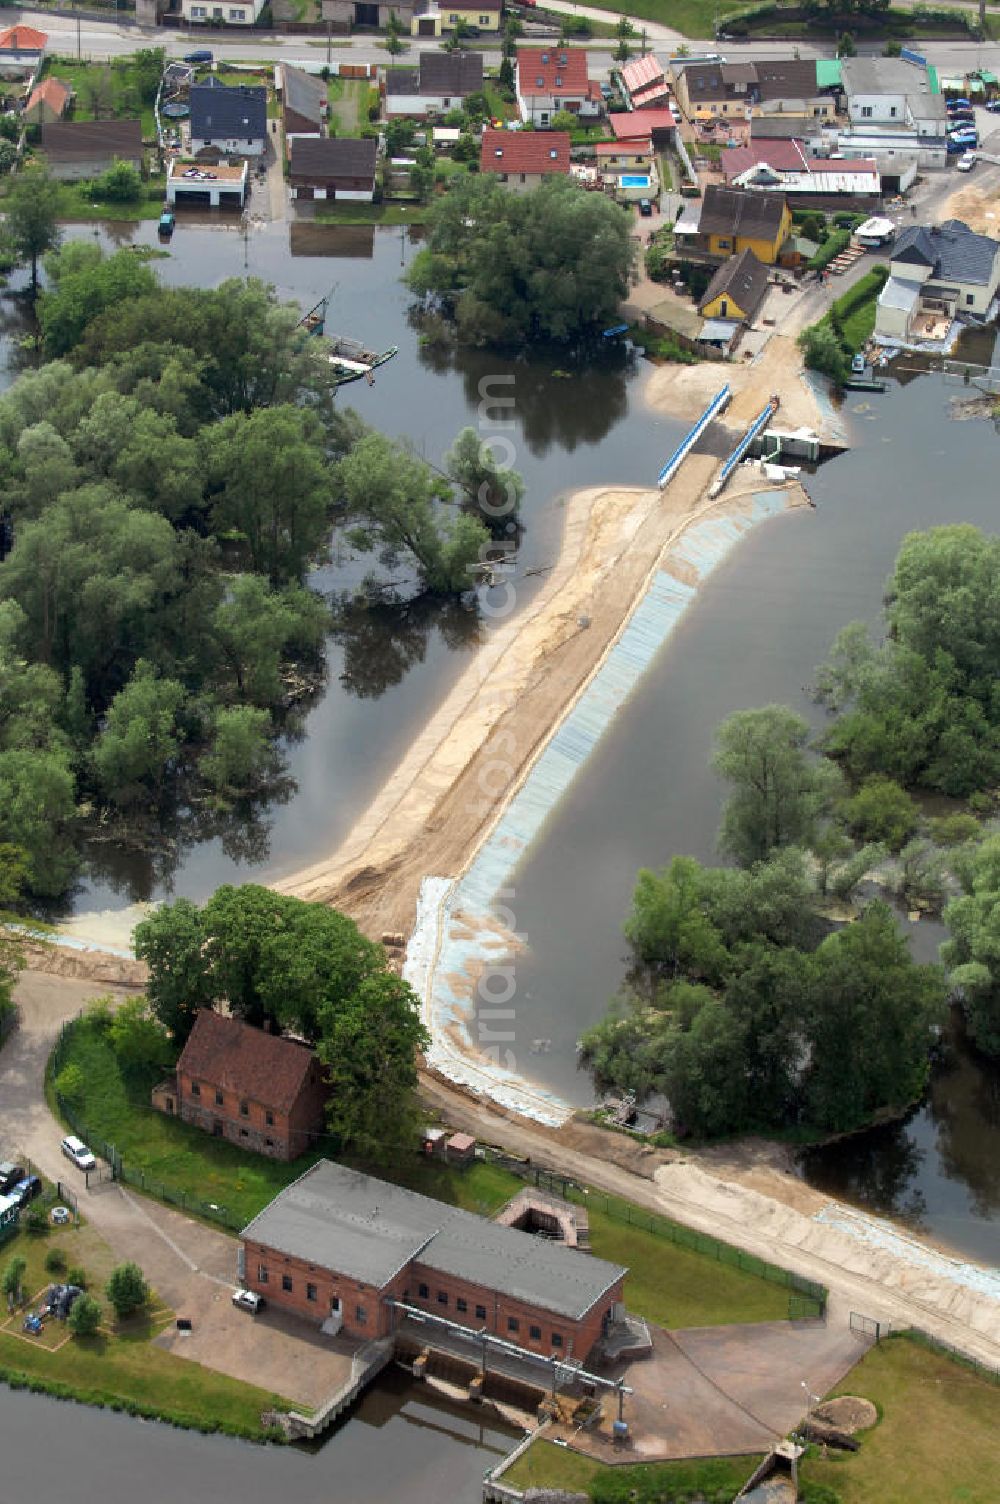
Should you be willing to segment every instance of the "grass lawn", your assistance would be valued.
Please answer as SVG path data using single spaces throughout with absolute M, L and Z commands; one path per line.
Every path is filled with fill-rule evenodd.
M 674 29 L 691 38 L 713 38 L 715 20 L 722 24 L 727 17 L 745 8 L 745 0 L 630 0 L 628 14 L 644 20 L 659 22 Z M 596 8 L 613 12 L 620 12 L 620 6 L 610 0 L 593 0 Z M 637 51 L 640 37 L 632 39 L 633 48 Z
M 644 1464 L 626 1467 L 609 1465 L 544 1440 L 537 1440 L 499 1480 L 514 1489 L 549 1488 L 586 1493 L 605 1504 L 671 1504 L 698 1499 L 732 1499 L 762 1459 L 758 1456 L 749 1456 Z
M 335 202 L 316 207 L 314 217 L 317 222 L 336 223 L 355 225 L 372 223 L 389 225 L 422 224 L 426 216 L 426 205 L 392 202 L 377 204 L 346 201 L 342 204 Z
M 152 1340 L 171 1321 L 173 1313 L 154 1300 L 149 1309 L 118 1326 L 102 1292 L 114 1262 L 111 1251 L 90 1227 L 52 1229 L 46 1234 L 19 1233 L 3 1247 L 0 1264 L 17 1255 L 27 1258 L 28 1270 L 24 1285 L 31 1303 L 50 1284 L 65 1277 L 45 1271 L 44 1262 L 47 1251 L 56 1246 L 65 1253 L 68 1266 L 83 1265 L 89 1290 L 105 1307 L 106 1322 L 93 1338 L 75 1339 L 64 1324 L 47 1322 L 43 1338 L 32 1338 L 22 1332 L 22 1312 L 0 1322 L 0 1367 L 35 1379 L 65 1385 L 86 1402 L 119 1406 L 137 1402 L 182 1424 L 215 1422 L 244 1434 L 261 1435 L 260 1414 L 264 1408 L 289 1406 L 282 1398 L 207 1369 L 158 1348 Z
M 229 1220 L 243 1225 L 324 1152 L 320 1149 L 289 1164 L 258 1156 L 147 1106 L 150 1081 L 125 1079 L 112 1048 L 98 1027 L 85 1020 L 69 1034 L 59 1068 L 75 1062 L 83 1073 L 86 1092 L 76 1112 L 92 1138 L 112 1143 L 127 1166 L 146 1177 L 145 1190 L 161 1196 L 163 1189 L 224 1208 Z M 784 1319 L 789 1309 L 786 1288 L 682 1246 L 650 1230 L 651 1214 L 636 1209 L 631 1222 L 629 1205 L 593 1194 L 588 1201 L 592 1250 L 597 1256 L 628 1266 L 627 1301 L 636 1313 L 670 1328 Z M 400 1184 L 481 1215 L 491 1215 L 525 1182 L 497 1165 L 479 1161 L 467 1169 L 457 1169 L 414 1153 L 381 1173 Z
M 328 80 L 329 118 L 337 136 L 352 136 L 357 134 L 362 126 L 368 123 L 367 119 L 370 85 L 367 80 L 336 77 Z
M 59 219 L 71 222 L 98 220 L 121 221 L 158 220 L 163 208 L 165 185 L 165 175 L 145 182 L 143 196 L 134 202 L 124 203 L 103 199 L 86 183 L 67 183 L 60 185 Z
M 878 1405 L 882 1418 L 878 1425 L 861 1436 L 862 1448 L 857 1454 L 833 1454 L 826 1460 L 811 1454 L 800 1464 L 800 1478 L 805 1482 L 826 1484 L 846 1504 L 996 1504 L 1000 1474 L 1000 1387 L 983 1380 L 961 1364 L 931 1352 L 906 1336 L 886 1340 L 870 1351 L 835 1392 L 867 1397 Z
M 143 104 L 129 94 L 134 86 L 134 79 L 129 67 L 113 68 L 107 63 L 91 63 L 57 56 L 46 59 L 43 70 L 44 77 L 55 77 L 72 89 L 76 95 L 68 119 L 82 121 L 95 120 L 94 99 L 88 95 L 88 88 L 94 79 L 106 79 L 105 92 L 100 104 L 100 119 L 138 116 L 141 122 L 143 138 L 148 140 L 155 137 L 155 125 L 152 101 Z

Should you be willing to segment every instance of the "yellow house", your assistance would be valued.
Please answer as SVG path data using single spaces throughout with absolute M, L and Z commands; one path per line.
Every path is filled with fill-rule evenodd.
M 448 0 L 418 0 L 414 6 L 411 22 L 411 35 L 415 37 L 439 37 L 443 34 L 454 30 L 461 24 L 468 26 L 475 33 L 500 33 L 502 0 L 481 0 L 474 4 L 450 4 Z
M 791 230 L 792 218 L 783 194 L 767 191 L 751 191 L 712 185 L 705 190 L 698 226 L 698 241 L 702 249 L 714 255 L 728 258 L 750 249 L 759 261 L 767 265 L 774 265 Z
M 749 248 L 725 261 L 716 271 L 699 305 L 699 310 L 706 319 L 727 319 L 750 324 L 756 315 L 768 287 L 768 269 Z

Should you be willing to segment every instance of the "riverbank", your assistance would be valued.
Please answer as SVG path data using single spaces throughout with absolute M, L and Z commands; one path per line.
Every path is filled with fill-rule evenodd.
M 776 423 L 781 428 L 808 427 L 822 433 L 828 418 L 803 370 L 800 354 L 793 338 L 775 333 L 770 338 L 758 358 L 749 364 L 706 362 L 693 366 L 666 364 L 657 368 L 646 388 L 646 402 L 655 410 L 676 418 L 695 420 L 725 380 L 734 395 L 726 414 L 726 422 L 734 427 L 749 425 L 773 393 L 780 395 L 780 408 Z

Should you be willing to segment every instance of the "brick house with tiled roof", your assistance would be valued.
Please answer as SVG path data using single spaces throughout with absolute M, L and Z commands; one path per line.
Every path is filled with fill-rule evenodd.
M 553 131 L 537 132 L 508 131 L 486 128 L 482 134 L 480 172 L 492 174 L 508 187 L 520 191 L 537 187 L 546 177 L 568 174 L 570 169 L 570 138 L 568 132 Z
M 174 1081 L 161 1084 L 153 1093 L 153 1106 L 248 1150 L 288 1161 L 303 1153 L 323 1130 L 328 1092 L 319 1061 L 307 1046 L 203 1008 L 179 1057 Z

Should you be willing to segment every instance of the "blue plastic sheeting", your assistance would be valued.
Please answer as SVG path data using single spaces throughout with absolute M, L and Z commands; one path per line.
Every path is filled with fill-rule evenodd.
M 690 528 L 671 549 L 667 566 L 657 572 L 596 674 L 561 722 L 466 871 L 454 884 L 434 878 L 425 880 L 425 913 L 420 917 L 408 957 L 414 964 L 413 984 L 424 994 L 425 1018 L 434 1039 L 427 1057 L 442 1073 L 542 1122 L 563 1122 L 571 1110 L 552 1094 L 525 1081 L 511 1050 L 515 1036 L 522 1049 L 532 1030 L 519 1011 L 531 1005 L 517 998 L 513 982 L 519 927 L 515 892 L 509 886 L 515 869 L 579 771 L 683 616 L 698 588 L 671 573 L 670 563 L 681 563 L 703 580 L 752 527 L 786 509 L 786 493 L 774 490 L 749 497 L 744 515 L 706 519 Z M 479 1039 L 469 1038 L 474 1002 Z
M 657 487 L 662 490 L 673 477 L 682 462 L 707 425 L 729 402 L 731 395 L 731 388 L 726 384 L 705 410 L 660 471 L 657 480 Z
M 752 423 L 739 443 L 724 463 L 719 473 L 718 486 L 724 485 L 732 471 L 746 453 L 753 441 L 771 418 L 777 409 L 773 402 L 769 402 L 767 405 Z

